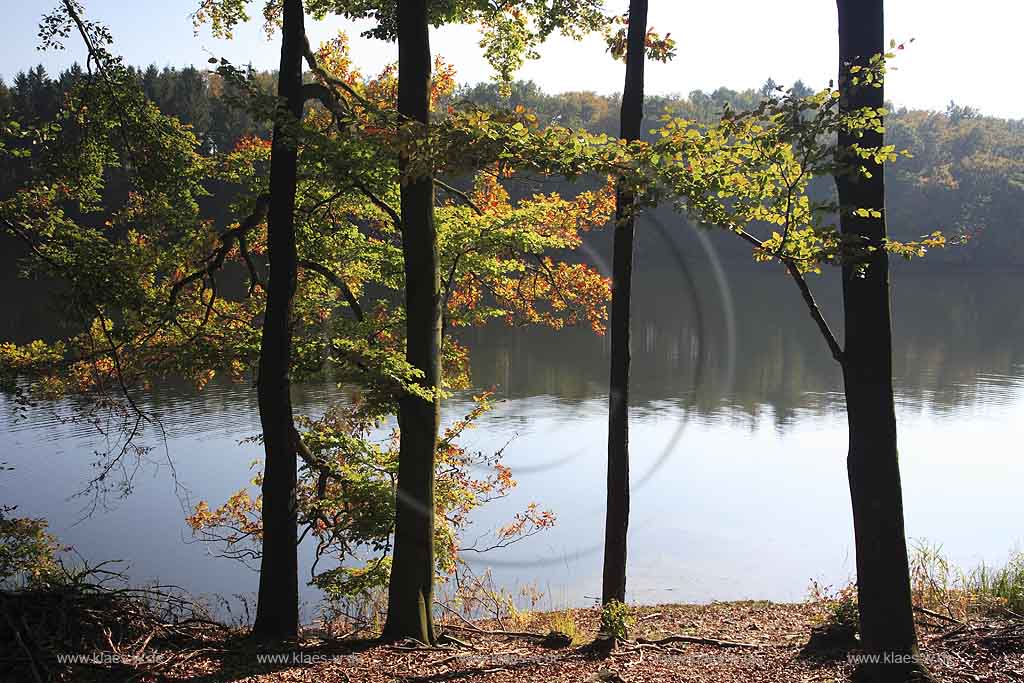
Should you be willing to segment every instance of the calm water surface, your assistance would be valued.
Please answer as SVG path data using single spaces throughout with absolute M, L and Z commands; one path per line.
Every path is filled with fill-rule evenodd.
M 800 600 L 812 579 L 834 584 L 853 576 L 852 527 L 845 473 L 846 427 L 839 372 L 789 281 L 773 269 L 734 272 L 724 279 L 702 269 L 691 272 L 697 295 L 678 272 L 640 272 L 637 283 L 631 437 L 633 482 L 629 572 L 630 600 L 646 602 L 742 599 Z M 941 543 L 955 562 L 1001 561 L 1024 537 L 1019 487 L 1024 478 L 1020 418 L 1024 413 L 1024 313 L 1016 294 L 1024 289 L 1024 274 L 914 273 L 902 268 L 893 275 L 897 405 L 908 536 Z M 216 382 L 199 395 L 180 387 L 162 387 L 144 399 L 162 416 L 167 429 L 166 452 L 173 461 L 180 490 L 167 467 L 140 469 L 132 494 L 83 519 L 89 499 L 73 497 L 93 474 L 94 451 L 106 448 L 91 428 L 59 422 L 50 410 L 38 409 L 20 420 L 7 402 L 0 404 L 0 459 L 16 467 L 0 479 L 0 502 L 19 505 L 19 514 L 46 517 L 57 536 L 90 560 L 124 559 L 134 580 L 179 584 L 198 594 L 249 594 L 256 590 L 257 574 L 192 542 L 182 505 L 204 499 L 216 504 L 245 484 L 259 450 L 238 441 L 259 432 L 254 388 Z M 475 518 L 473 534 L 496 528 L 530 500 L 556 512 L 556 528 L 473 562 L 490 567 L 504 587 L 535 583 L 553 607 L 585 603 L 599 593 L 605 468 L 607 340 L 583 330 L 555 332 L 494 328 L 463 334 L 472 351 L 475 385 L 495 388 L 501 400 L 464 441 L 471 449 L 492 450 L 513 439 L 504 453 L 520 485 L 508 499 L 491 504 Z M 328 382 L 295 388 L 296 409 L 312 416 L 345 393 Z M 834 326 L 839 329 L 837 272 L 812 281 Z M 446 420 L 460 416 L 469 402 L 465 395 L 445 404 Z M 149 442 L 163 451 L 164 443 L 150 434 Z M 305 589 L 310 606 L 319 597 Z

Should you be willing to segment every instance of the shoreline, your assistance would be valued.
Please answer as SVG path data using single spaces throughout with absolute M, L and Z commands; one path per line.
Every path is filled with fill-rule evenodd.
M 412 641 L 384 644 L 357 631 L 331 637 L 322 629 L 306 629 L 299 642 L 257 643 L 242 630 L 204 623 L 192 631 L 189 640 L 155 632 L 142 648 L 120 647 L 116 633 L 109 649 L 63 653 L 64 673 L 48 662 L 36 662 L 55 676 L 41 680 L 94 681 L 158 681 L 193 683 L 305 681 L 359 683 L 437 682 L 456 680 L 493 683 L 543 681 L 547 683 L 597 681 L 659 682 L 680 681 L 767 683 L 777 681 L 851 681 L 859 651 L 827 648 L 810 651 L 806 647 L 815 629 L 827 621 L 828 607 L 821 601 L 794 603 L 747 600 L 701 604 L 668 603 L 631 607 L 635 621 L 625 642 L 598 639 L 601 611 L 595 607 L 541 612 L 523 612 L 502 620 L 469 621 L 448 616 L 438 622 L 441 644 L 434 648 Z M 1024 619 L 984 617 L 964 623 L 926 609 L 917 611 L 922 660 L 939 680 L 1017 681 L 1024 670 Z M 34 680 L 27 670 L 4 669 L 0 663 L 0 680 Z M 572 644 L 542 639 L 553 630 L 567 633 Z M 187 620 L 167 629 L 183 629 Z M 11 592 L 3 600 L 8 611 Z M 8 635 L 0 622 L 0 634 Z

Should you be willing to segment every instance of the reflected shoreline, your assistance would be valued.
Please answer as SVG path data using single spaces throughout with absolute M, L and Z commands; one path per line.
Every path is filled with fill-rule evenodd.
M 845 420 L 840 372 L 785 274 L 767 269 L 729 273 L 736 313 L 736 357 L 730 374 L 722 319 L 713 287 L 698 293 L 705 323 L 698 343 L 687 298 L 675 291 L 671 274 L 639 270 L 636 282 L 631 440 L 638 478 L 668 450 L 670 456 L 637 492 L 631 535 L 631 598 L 642 601 L 696 602 L 749 597 L 800 600 L 811 577 L 834 583 L 850 576 L 852 539 L 845 476 Z M 1021 514 L 1015 483 L 1024 477 L 1024 466 L 1014 446 L 1022 439 L 1014 417 L 1024 405 L 1024 315 L 1012 295 L 1024 287 L 1024 273 L 970 276 L 898 271 L 894 276 L 894 363 L 909 536 L 941 540 L 957 563 L 972 567 L 979 557 L 998 562 L 1022 535 L 1013 522 Z M 605 436 L 607 413 L 607 340 L 586 330 L 511 329 L 496 325 L 458 333 L 471 350 L 474 386 L 496 389 L 497 405 L 465 438 L 470 449 L 493 450 L 512 440 L 505 457 L 520 485 L 512 497 L 482 509 L 473 521 L 482 532 L 533 500 L 558 514 L 556 528 L 492 559 L 496 578 L 506 588 L 535 581 L 567 604 L 582 604 L 599 589 L 600 561 L 577 551 L 600 542 Z M 0 495 L 24 515 L 46 517 L 61 541 L 77 546 L 93 561 L 126 557 L 136 581 L 158 579 L 187 586 L 195 592 L 229 594 L 255 590 L 256 575 L 228 560 L 208 556 L 201 544 L 188 545 L 182 510 L 167 472 L 143 472 L 132 495 L 78 525 L 82 500 L 67 499 L 90 478 L 94 434 L 87 425 L 63 424 L 42 407 L 17 421 L 10 403 L 0 398 L 0 449 L 14 469 L 0 484 Z M 193 500 L 221 501 L 244 485 L 260 449 L 238 442 L 260 431 L 252 384 L 216 380 L 198 395 L 190 385 L 165 384 L 143 400 L 164 419 L 171 457 Z M 296 412 L 317 415 L 330 401 L 345 400 L 347 391 L 326 380 L 294 387 Z M 831 324 L 839 328 L 837 273 L 827 273 L 810 281 Z M 470 399 L 462 393 L 444 404 L 446 420 L 459 416 Z M 699 343 L 705 348 L 702 385 L 694 388 Z M 538 556 L 551 559 L 546 566 L 522 566 Z M 313 603 L 320 594 L 306 587 L 303 598 Z M 697 283 L 714 282 L 697 268 Z

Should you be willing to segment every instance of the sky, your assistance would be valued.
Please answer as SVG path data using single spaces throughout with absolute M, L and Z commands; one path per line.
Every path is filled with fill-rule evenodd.
M 677 57 L 668 64 L 649 64 L 645 87 L 649 94 L 687 93 L 698 88 L 709 92 L 723 85 L 735 89 L 760 86 L 768 77 L 787 85 L 800 78 L 810 87 L 825 87 L 836 71 L 837 25 L 835 4 L 830 0 L 723 0 L 691 3 L 678 0 L 652 0 L 649 23 L 661 33 L 670 32 L 678 44 Z M 897 69 L 887 81 L 887 98 L 898 106 L 942 110 L 952 100 L 995 116 L 1024 119 L 1024 93 L 1018 77 L 1021 61 L 1019 29 L 1024 23 L 1024 3 L 1008 0 L 889 0 L 886 9 L 887 38 L 915 41 L 893 64 Z M 199 0 L 82 0 L 88 16 L 112 28 L 116 52 L 135 65 L 207 67 L 211 56 L 262 69 L 276 68 L 279 45 L 277 36 L 268 40 L 261 27 L 260 3 L 252 3 L 253 21 L 238 30 L 231 41 L 215 39 L 205 29 L 195 33 L 190 17 Z M 528 63 L 518 75 L 550 92 L 589 90 L 608 95 L 621 90 L 625 67 L 611 59 L 597 36 L 578 42 L 555 37 L 542 48 L 540 60 Z M 53 74 L 84 56 L 80 46 L 71 38 L 65 52 L 38 52 L 37 26 L 40 18 L 57 0 L 2 0 L 5 28 L 0 47 L 0 74 L 8 83 L 17 72 L 40 62 Z M 473 27 L 457 26 L 432 30 L 432 50 L 456 66 L 460 83 L 473 83 L 491 78 Z M 306 24 L 313 45 L 344 29 L 352 39 L 352 59 L 366 75 L 397 59 L 396 45 L 357 37 L 369 24 L 334 19 Z M 608 0 L 608 10 L 625 11 L 627 0 Z

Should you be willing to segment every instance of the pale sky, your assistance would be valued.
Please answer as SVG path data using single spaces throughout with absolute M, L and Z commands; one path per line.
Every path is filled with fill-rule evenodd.
M 758 87 L 769 77 L 787 85 L 800 78 L 810 87 L 825 86 L 836 71 L 837 27 L 835 3 L 830 0 L 724 0 L 692 3 L 679 0 L 651 0 L 650 24 L 662 33 L 670 31 L 678 43 L 678 56 L 668 64 L 649 65 L 646 89 L 651 94 L 685 93 L 697 89 Z M 942 110 L 952 98 L 987 114 L 1024 119 L 1024 89 L 1020 84 L 1020 30 L 1024 23 L 1024 4 L 1005 0 L 889 0 L 886 11 L 887 37 L 902 41 L 913 37 L 916 41 L 899 56 L 887 85 L 887 97 L 897 105 Z M 83 0 L 88 17 L 105 23 L 113 30 L 116 51 L 135 65 L 182 66 L 190 63 L 206 69 L 209 56 L 224 57 L 237 64 L 251 63 L 260 70 L 277 67 L 278 38 L 268 41 L 261 28 L 261 3 L 252 3 L 252 22 L 236 32 L 234 41 L 214 40 L 206 31 L 194 35 L 189 15 L 199 3 L 195 0 Z M 555 37 L 542 50 L 542 60 L 528 63 L 518 76 L 534 80 L 549 93 L 585 89 L 607 94 L 621 90 L 624 68 L 605 54 L 603 43 L 596 37 L 578 43 Z M 57 0 L 0 0 L 4 6 L 4 38 L 0 45 L 0 73 L 8 83 L 16 72 L 41 61 L 52 74 L 83 55 L 73 36 L 67 52 L 43 53 L 36 50 L 38 20 Z M 432 49 L 457 66 L 459 82 L 472 83 L 491 77 L 478 46 L 474 27 L 448 27 L 432 31 Z M 314 45 L 342 28 L 351 34 L 354 62 L 368 75 L 396 58 L 396 46 L 357 37 L 363 26 L 339 20 L 307 21 L 307 30 Z M 608 0 L 609 10 L 625 11 L 627 0 Z

